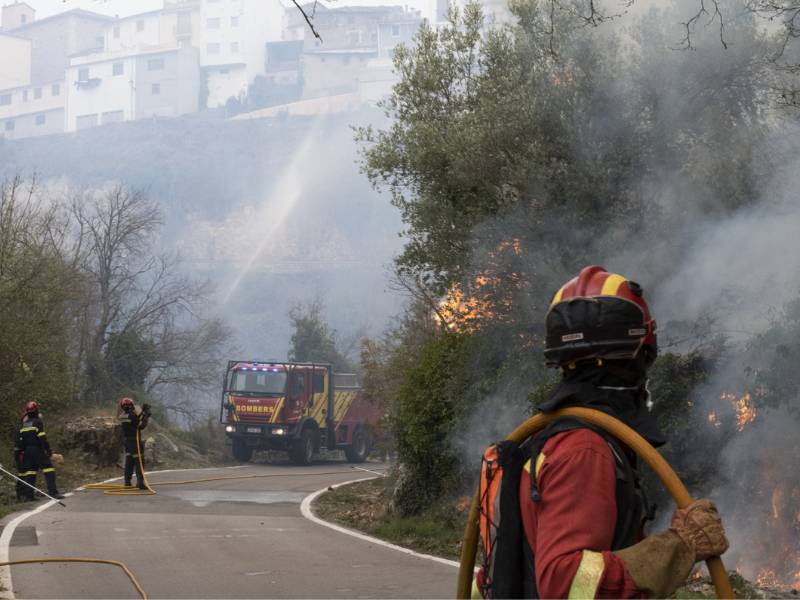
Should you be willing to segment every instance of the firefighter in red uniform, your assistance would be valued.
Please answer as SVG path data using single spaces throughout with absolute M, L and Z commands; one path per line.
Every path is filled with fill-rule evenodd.
M 674 512 L 669 530 L 642 538 L 642 526 L 650 509 L 639 486 L 633 453 L 605 433 L 585 426 L 560 425 L 558 420 L 542 443 L 532 451 L 521 475 L 519 494 L 521 516 L 526 544 L 527 585 L 522 586 L 526 597 L 557 598 L 615 598 L 666 597 L 684 583 L 695 563 L 723 553 L 729 547 L 717 509 L 705 498 Z M 656 328 L 638 283 L 591 265 L 557 291 L 546 318 L 546 363 L 562 369 L 563 378 L 553 395 L 539 407 L 545 413 L 569 406 L 589 407 L 610 414 L 636 430 L 655 447 L 665 442 L 650 412 L 647 371 L 657 356 Z
M 37 402 L 29 402 L 26 406 L 25 413 L 21 422 L 14 450 L 20 470 L 20 477 L 30 485 L 35 487 L 38 471 L 42 470 L 46 481 L 49 495 L 55 498 L 61 499 L 65 496 L 60 494 L 56 486 L 56 474 L 50 458 L 52 453 L 46 434 L 43 422 L 39 414 L 39 406 Z M 17 493 L 25 500 L 34 500 L 34 490 L 27 486 L 21 486 Z

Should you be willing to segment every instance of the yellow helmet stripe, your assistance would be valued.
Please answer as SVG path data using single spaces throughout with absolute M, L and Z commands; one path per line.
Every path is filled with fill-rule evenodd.
M 607 296 L 611 296 L 616 295 L 622 283 L 623 283 L 627 280 L 623 276 L 616 274 L 610 274 L 606 279 L 602 287 L 601 291 L 601 295 Z
M 553 298 L 551 304 L 551 306 L 557 303 L 561 300 L 564 290 L 566 286 L 562 286 L 557 292 Z

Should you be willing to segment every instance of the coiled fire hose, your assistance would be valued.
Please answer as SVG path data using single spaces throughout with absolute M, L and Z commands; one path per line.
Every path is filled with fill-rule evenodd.
M 142 476 L 143 481 L 138 483 L 144 483 L 145 489 L 138 489 L 120 484 L 100 483 L 83 485 L 83 489 L 102 489 L 107 491 L 103 492 L 108 495 L 155 495 L 156 491 L 151 487 L 144 471 L 143 455 L 141 450 L 140 435 L 140 431 L 137 427 L 136 434 L 136 442 L 137 458 Z
M 547 414 L 538 414 L 527 420 L 508 436 L 507 440 L 520 442 L 559 418 L 568 417 L 579 418 L 603 429 L 637 453 L 655 472 L 680 509 L 692 503 L 693 499 L 677 475 L 656 449 L 631 428 L 613 417 L 597 410 L 578 407 L 569 407 Z M 479 489 L 472 500 L 463 539 L 458 580 L 457 599 L 470 599 L 479 534 Z M 723 562 L 718 556 L 705 561 L 716 591 L 717 597 L 721 599 L 733 599 L 735 596 Z

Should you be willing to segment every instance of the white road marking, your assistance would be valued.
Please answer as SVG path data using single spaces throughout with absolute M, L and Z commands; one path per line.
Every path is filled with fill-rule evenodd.
M 4 526 L 0 538 L 0 562 L 7 562 L 10 560 L 9 555 L 10 542 L 17 526 L 29 517 L 57 504 L 56 500 L 51 500 L 34 509 L 21 514 Z M 6 588 L 0 592 L 0 598 L 14 599 L 10 566 L 0 566 L 0 587 Z M 68 498 L 73 493 L 68 493 L 63 495 Z
M 311 505 L 318 496 L 332 488 L 336 488 L 361 481 L 365 481 L 378 478 L 376 477 L 366 477 L 336 484 L 320 489 L 305 497 L 301 504 L 301 512 L 304 517 L 317 524 L 368 542 L 395 550 L 416 557 L 425 559 L 458 568 L 461 565 L 455 561 L 427 554 L 420 553 L 347 528 L 321 519 L 314 515 L 311 509 Z

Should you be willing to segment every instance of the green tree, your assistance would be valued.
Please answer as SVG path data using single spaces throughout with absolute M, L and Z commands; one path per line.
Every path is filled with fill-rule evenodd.
M 291 337 L 288 357 L 289 361 L 306 362 L 323 362 L 332 364 L 336 372 L 354 372 L 354 366 L 346 354 L 339 347 L 336 331 L 331 329 L 323 317 L 323 307 L 320 301 L 314 301 L 304 305 L 297 305 L 290 311 L 289 315 L 294 331 Z
M 86 291 L 84 278 L 70 260 L 66 216 L 58 207 L 43 200 L 37 182 L 16 177 L 0 184 L 0 339 L 0 418 L 5 425 L 2 434 L 7 442 L 18 423 L 20 412 L 27 401 L 39 401 L 45 411 L 56 412 L 68 406 L 72 397 L 76 368 L 74 360 L 76 323 L 82 298 Z

